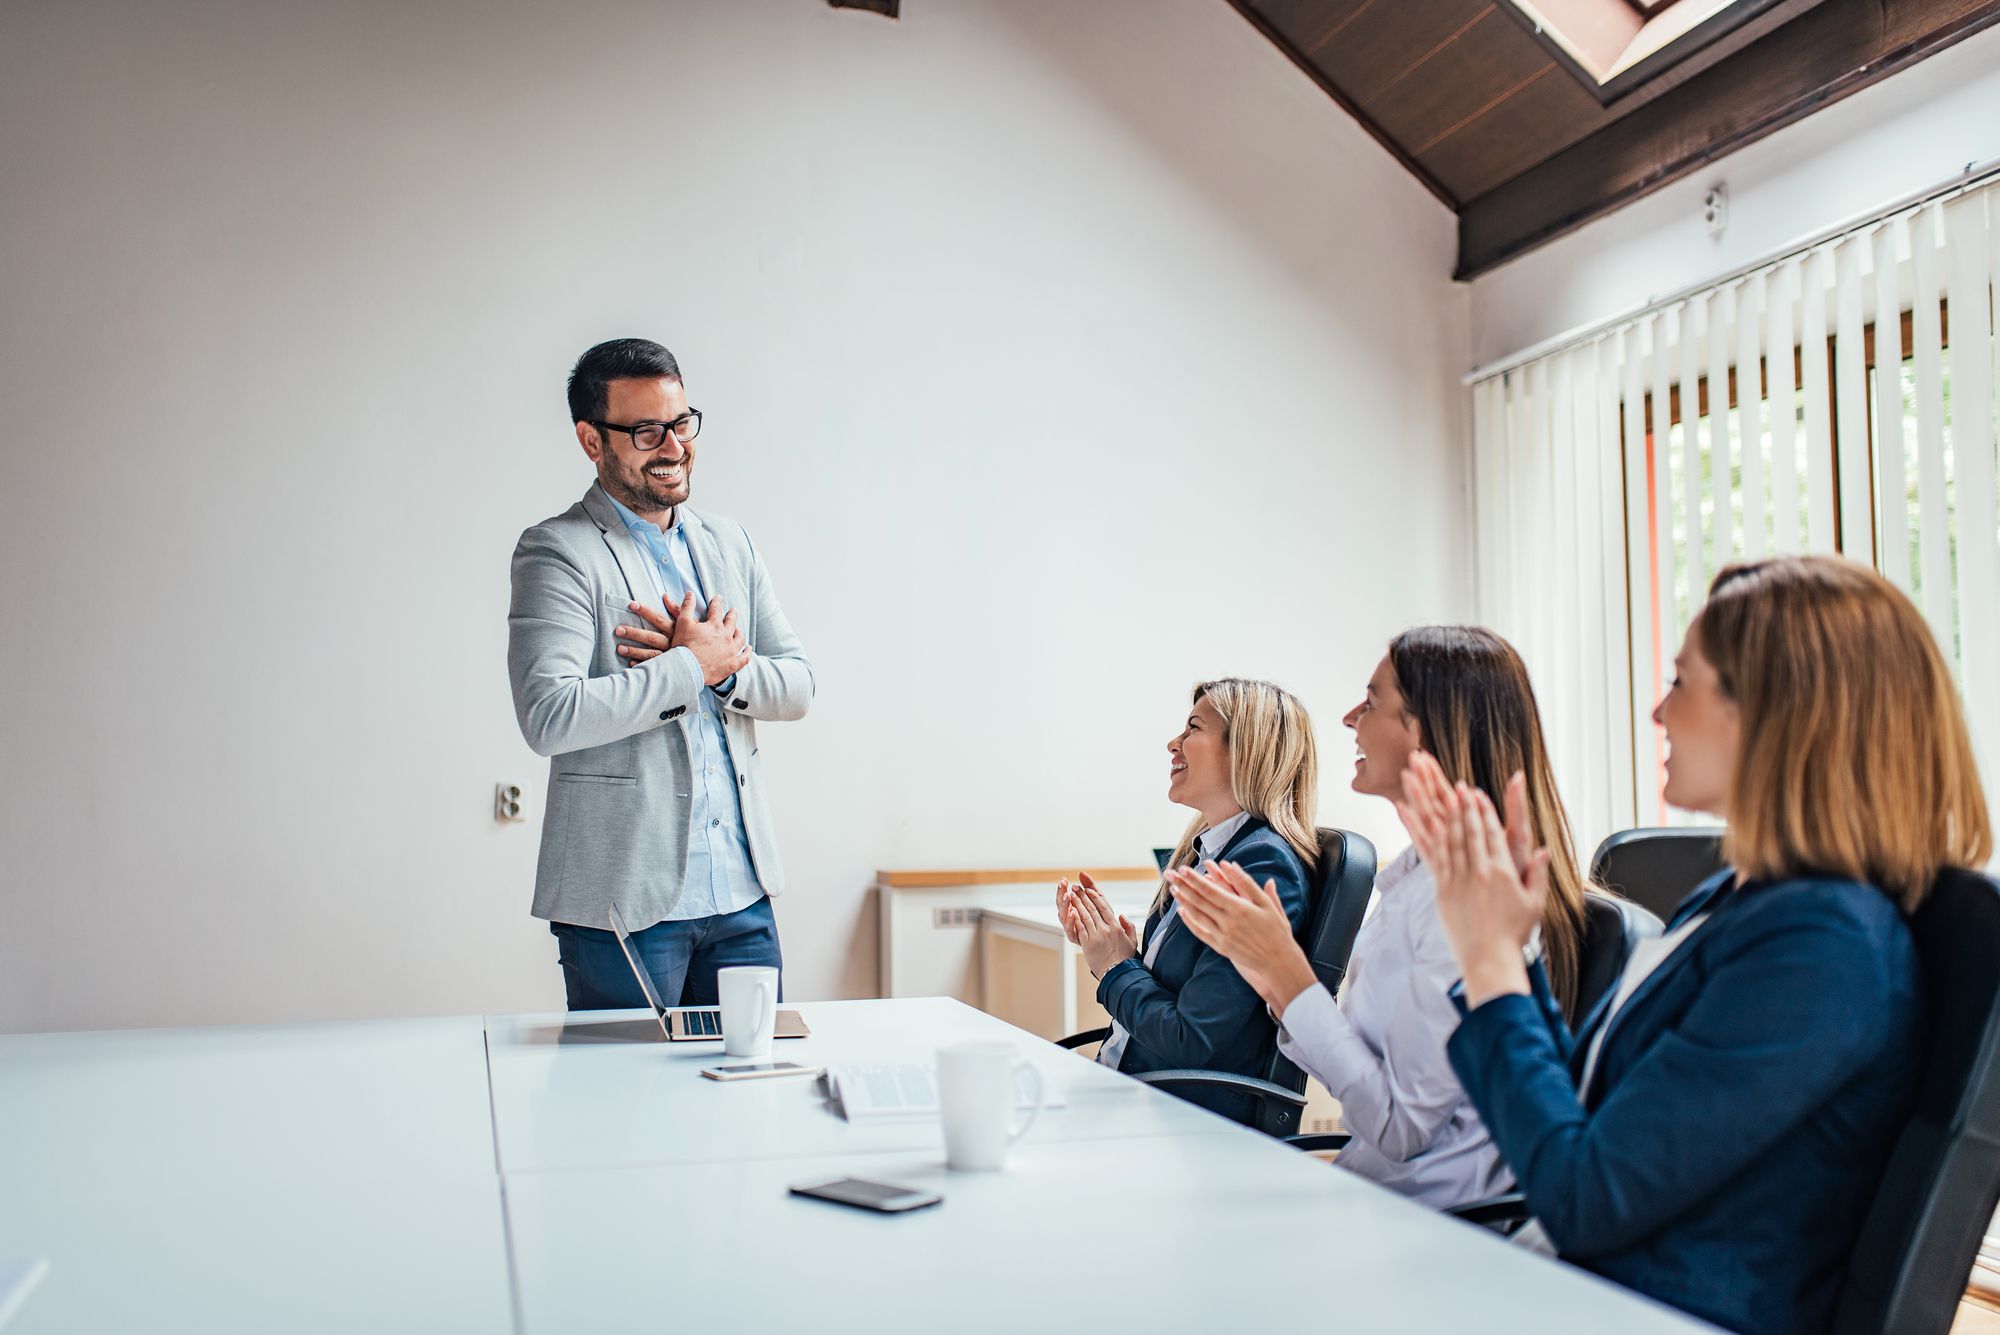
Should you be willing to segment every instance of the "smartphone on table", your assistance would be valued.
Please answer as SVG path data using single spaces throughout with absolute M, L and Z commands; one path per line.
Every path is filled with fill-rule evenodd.
M 821 1068 L 792 1062 L 755 1062 L 701 1068 L 701 1074 L 705 1077 L 719 1081 L 726 1081 L 820 1074 Z
M 941 1203 L 942 1197 L 936 1194 L 896 1185 L 853 1178 L 841 1178 L 824 1182 L 790 1187 L 791 1194 L 819 1199 L 882 1213 L 901 1213 Z

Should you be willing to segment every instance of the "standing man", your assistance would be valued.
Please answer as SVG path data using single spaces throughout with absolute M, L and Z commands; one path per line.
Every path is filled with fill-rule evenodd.
M 781 892 L 782 874 L 761 781 L 755 721 L 802 718 L 815 694 L 813 674 L 744 527 L 687 505 L 701 413 L 689 407 L 677 361 L 666 348 L 644 339 L 618 339 L 588 349 L 569 376 L 568 399 L 576 437 L 598 476 L 578 505 L 524 532 L 513 555 L 508 663 L 516 716 L 529 747 L 552 760 L 533 907 L 555 935 L 571 1010 L 641 1007 L 647 1004 L 607 923 L 616 905 L 666 1005 L 714 1005 L 719 967 L 782 964 L 770 897 Z

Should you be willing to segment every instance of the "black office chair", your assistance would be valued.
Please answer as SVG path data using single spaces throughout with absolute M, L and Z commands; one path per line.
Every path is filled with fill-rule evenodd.
M 1371 841 L 1350 831 L 1319 827 L 1319 859 L 1299 939 L 1318 979 L 1336 994 L 1371 895 L 1376 873 L 1376 853 Z M 1233 1090 L 1253 1096 L 1259 1104 L 1250 1125 L 1275 1137 L 1298 1131 L 1304 1107 L 1305 1074 L 1278 1051 L 1274 1043 L 1263 1079 L 1230 1073 L 1196 1070 L 1165 1070 L 1134 1074 L 1134 1078 L 1172 1091 L 1196 1087 Z M 1060 1046 L 1073 1049 L 1108 1038 L 1109 1028 L 1099 1028 L 1058 1040 Z
M 1645 908 L 1610 894 L 1593 889 L 1586 891 L 1584 931 L 1579 947 L 1577 1015 L 1585 1015 L 1619 979 L 1634 948 L 1642 941 L 1661 935 L 1663 923 Z M 1350 1141 L 1345 1133 L 1292 1135 L 1287 1141 L 1304 1151 L 1340 1150 Z M 1517 1194 L 1478 1203 L 1497 1207 L 1487 1212 L 1495 1225 L 1518 1221 L 1524 1217 L 1518 1204 L 1498 1209 L 1496 1202 L 1503 1200 L 1519 1201 Z M 1490 1222 L 1484 1217 L 1473 1222 Z
M 1977 873 L 1948 868 L 1911 921 L 1927 999 L 1927 1045 L 1914 1111 L 1899 1132 L 1848 1264 L 1830 1335 L 1944 1335 L 1949 1331 L 1980 1244 L 2000 1203 L 2000 885 Z M 1512 1193 L 1448 1211 L 1465 1221 L 1505 1229 L 1528 1216 L 1521 1194 Z
M 1951 1327 L 1980 1243 L 2000 1202 L 2000 885 L 1977 873 L 1953 869 L 1943 873 L 1911 921 L 1929 1002 L 1927 1047 L 1916 1108 L 1900 1132 L 1849 1262 L 1831 1330 L 1836 1335 L 1943 1335 Z
M 1584 928 L 1579 948 L 1577 990 L 1574 1015 L 1586 1017 L 1621 976 L 1634 949 L 1642 941 L 1660 936 L 1664 929 L 1661 918 L 1634 902 L 1594 888 L 1586 890 Z
M 1686 827 L 1641 828 L 1617 832 L 1601 842 L 1592 859 L 1591 880 L 1634 902 L 1664 921 L 1669 920 L 1690 891 L 1724 866 L 1721 850 L 1722 827 Z

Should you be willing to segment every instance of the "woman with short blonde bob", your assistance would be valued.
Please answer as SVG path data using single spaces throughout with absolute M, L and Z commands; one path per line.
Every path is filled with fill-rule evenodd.
M 1228 678 L 1197 684 L 1184 727 L 1169 743 L 1168 797 L 1196 811 L 1168 865 L 1178 867 L 1225 855 L 1254 866 L 1273 881 L 1283 912 L 1295 927 L 1305 908 L 1309 872 L 1316 860 L 1317 756 L 1311 721 L 1299 700 L 1270 682 Z M 1085 875 L 1057 886 L 1057 909 L 1066 932 L 1099 982 L 1097 997 L 1115 1023 L 1099 1050 L 1099 1062 L 1130 1074 L 1163 1069 L 1201 1069 L 1260 1076 L 1275 1042 L 1272 1022 L 1250 987 L 1228 961 L 1184 930 L 1163 882 L 1147 920 L 1143 944 L 1128 920 L 1118 915 Z M 1246 1122 L 1256 1110 L 1250 1095 L 1200 1089 L 1185 1096 L 1225 1116 Z
M 1359 931 L 1338 1001 L 1318 979 L 1273 896 L 1250 870 L 1225 862 L 1205 873 L 1179 868 L 1168 875 L 1189 929 L 1236 965 L 1280 1021 L 1280 1045 L 1286 1056 L 1320 1080 L 1339 1101 L 1349 1138 L 1338 1165 L 1436 1209 L 1465 1204 L 1504 1191 L 1511 1183 L 1506 1166 L 1448 1063 L 1444 1045 L 1460 1019 L 1449 994 L 1460 973 L 1436 910 L 1433 878 L 1413 847 L 1383 866 L 1376 880 L 1377 902 Z M 1504 638 L 1480 627 L 1424 625 L 1396 636 L 1366 685 L 1364 698 L 1343 720 L 1356 737 L 1355 792 L 1395 800 L 1410 756 L 1421 749 L 1440 757 L 1451 777 L 1500 797 L 1511 775 L 1524 772 L 1517 820 L 1555 855 L 1539 931 L 1554 994 L 1567 1011 L 1574 1006 L 1585 890 L 1544 742 L 1536 701 L 1524 662 Z
M 1716 578 L 1676 660 L 1677 676 L 1655 712 L 1669 743 L 1665 797 L 1671 805 L 1725 816 L 1727 869 L 1695 889 L 1658 941 L 1641 944 L 1609 999 L 1571 1036 L 1522 953 L 1542 902 L 1546 856 L 1523 829 L 1508 830 L 1484 796 L 1453 787 L 1425 756 L 1414 760 L 1406 787 L 1407 820 L 1438 877 L 1438 906 L 1463 973 L 1465 1018 L 1448 1047 L 1453 1066 L 1516 1175 L 1544 1239 L 1564 1259 L 1734 1331 L 1823 1330 L 1888 1149 L 1913 1100 L 1924 1024 L 1917 958 L 1906 920 L 1944 866 L 1981 866 L 1993 840 L 1960 706 L 1945 660 L 1911 601 L 1871 569 L 1836 557 L 1778 557 L 1729 567 Z

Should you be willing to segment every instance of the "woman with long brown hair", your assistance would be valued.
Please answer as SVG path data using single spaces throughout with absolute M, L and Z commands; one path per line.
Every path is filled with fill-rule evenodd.
M 1686 636 L 1671 687 L 1654 713 L 1669 742 L 1665 796 L 1672 805 L 1726 817 L 1725 870 L 1693 891 L 1658 941 L 1641 944 L 1609 999 L 1572 1038 L 1522 951 L 1544 910 L 1546 853 L 1518 819 L 1503 824 L 1487 794 L 1466 791 L 1421 755 L 1408 768 L 1405 821 L 1438 879 L 1438 909 L 1463 974 L 1465 1019 L 1448 1044 L 1452 1065 L 1516 1174 L 1541 1236 L 1563 1258 L 1733 1331 L 1821 1331 L 1896 1130 L 1908 1113 L 1923 1044 L 1918 963 L 1907 922 L 1944 866 L 1979 867 L 1992 852 L 1992 833 L 1956 691 L 1940 649 L 1909 599 L 1871 569 L 1836 557 L 1775 557 L 1724 569 Z
M 1413 848 L 1383 867 L 1376 882 L 1379 901 L 1359 932 L 1338 1001 L 1320 984 L 1271 893 L 1248 869 L 1222 861 L 1204 874 L 1189 869 L 1169 873 L 1184 919 L 1196 935 L 1234 963 L 1281 1022 L 1280 1045 L 1289 1058 L 1321 1080 L 1340 1102 L 1350 1140 L 1338 1164 L 1438 1209 L 1483 1198 L 1509 1185 L 1507 1169 L 1447 1062 L 1444 1045 L 1459 1018 L 1447 992 L 1460 974 L 1435 909 L 1433 880 Z M 1519 654 L 1502 638 L 1481 628 L 1434 626 L 1407 631 L 1392 641 L 1368 683 L 1365 698 L 1343 720 L 1356 736 L 1355 791 L 1393 800 L 1400 796 L 1404 766 L 1419 748 L 1440 757 L 1454 778 L 1499 798 L 1514 772 L 1530 775 L 1517 800 L 1523 822 L 1555 853 L 1539 935 L 1560 997 L 1574 999 L 1584 888 L 1570 853 L 1568 824 L 1554 785 L 1532 688 Z

